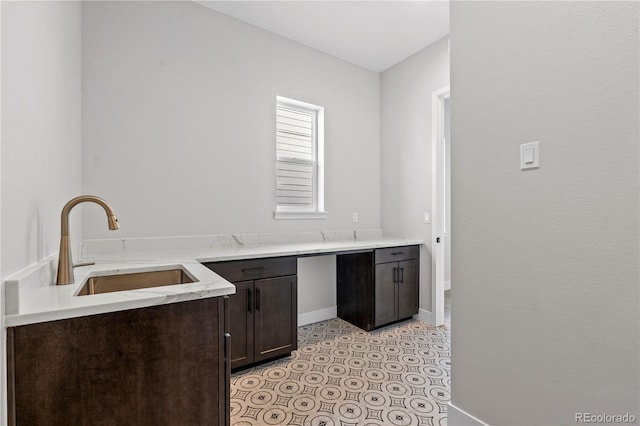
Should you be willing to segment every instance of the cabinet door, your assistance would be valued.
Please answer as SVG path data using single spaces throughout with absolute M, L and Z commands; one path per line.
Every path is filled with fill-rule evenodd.
M 9 394 L 9 425 L 81 426 L 86 425 L 224 425 L 227 406 L 220 401 L 222 389 L 229 390 L 229 383 L 219 367 L 222 361 L 223 331 L 222 305 L 220 297 L 197 300 L 8 328 Z
M 288 354 L 297 348 L 297 280 L 295 275 L 276 278 L 259 280 L 255 280 L 254 343 L 255 362 L 281 355 Z
M 398 296 L 398 319 L 404 319 L 410 317 L 418 312 L 419 295 L 418 288 L 419 288 L 417 266 L 418 265 L 416 259 L 399 262 L 400 273 L 399 271 Z
M 375 311 L 374 315 L 376 327 L 398 320 L 398 304 L 397 299 L 396 268 L 399 266 L 397 262 L 375 265 Z
M 222 344 L 224 352 L 220 359 L 220 364 L 219 369 L 223 374 L 223 380 L 220 381 L 220 389 L 219 408 L 220 412 L 224 414 L 223 423 L 222 421 L 223 426 L 230 426 L 231 415 L 229 410 L 231 398 L 230 387 L 231 363 L 231 345 L 230 322 L 230 315 L 229 296 L 224 296 L 220 299 L 222 300 L 223 314 L 223 320 L 221 330 L 223 334 L 223 344 Z
M 231 368 L 234 369 L 254 362 L 254 343 L 253 339 L 254 323 L 253 302 L 254 294 L 253 281 L 235 282 L 236 293 L 229 296 L 229 306 L 230 322 L 229 326 L 231 337 Z

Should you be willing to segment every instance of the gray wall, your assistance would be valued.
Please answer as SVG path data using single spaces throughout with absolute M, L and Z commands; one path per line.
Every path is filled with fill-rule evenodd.
M 191 2 L 90 2 L 83 4 L 83 122 L 83 191 L 98 193 L 110 201 L 120 220 L 119 236 L 183 235 L 337 229 L 380 228 L 380 207 L 379 75 Z M 325 220 L 275 221 L 275 110 L 276 94 L 325 106 L 325 205 L 330 217 Z M 87 211 L 82 220 L 85 238 L 112 237 L 101 214 Z M 359 223 L 352 223 L 352 212 L 359 212 Z
M 432 210 L 431 201 L 432 184 L 431 167 L 431 112 L 432 92 L 449 85 L 449 65 L 448 42 L 445 37 L 382 73 L 381 80 L 381 209 L 382 227 L 386 235 L 417 238 L 424 240 L 425 244 L 421 250 L 420 273 L 420 308 L 431 312 L 431 224 L 424 224 L 424 212 Z
M 639 183 L 639 13 L 637 2 L 451 2 L 452 177 L 453 249 L 452 328 L 452 404 L 492 425 L 544 425 L 575 424 L 575 412 L 639 414 Z M 540 141 L 540 170 L 519 170 L 519 144 Z
M 2 63 L 1 68 L 1 152 L 1 248 L 0 280 L 57 251 L 60 233 L 60 212 L 65 202 L 80 191 L 80 124 L 81 118 L 80 73 L 81 15 L 79 2 L 2 2 L 0 22 Z M 6 369 L 5 352 L 6 330 L 3 325 L 0 335 L 0 405 L 0 424 L 6 424 Z M 72 234 L 79 237 L 79 214 L 71 225 Z M 0 315 L 4 315 L 3 286 L 0 295 Z
M 317 311 L 332 309 L 337 309 L 336 284 L 336 255 L 325 255 L 323 256 L 302 257 L 297 260 L 298 296 L 298 314 L 306 314 Z
M 2 245 L 2 279 L 57 251 L 60 235 L 60 213 L 64 203 L 80 192 L 81 166 L 80 162 L 81 102 L 80 84 L 81 62 L 81 8 L 78 2 L 2 2 L 2 72 L 2 157 L 1 161 Z M 79 216 L 70 224 L 73 237 L 79 237 Z

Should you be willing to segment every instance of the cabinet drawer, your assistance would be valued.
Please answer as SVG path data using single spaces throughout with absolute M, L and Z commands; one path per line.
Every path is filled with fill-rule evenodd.
M 205 263 L 206 266 L 227 280 L 231 282 L 247 281 L 265 278 L 277 277 L 297 274 L 297 258 L 295 257 L 283 257 L 220 262 Z
M 419 247 L 416 245 L 412 246 L 407 246 L 395 247 L 380 249 L 375 249 L 375 264 L 406 260 L 411 259 L 417 259 L 419 256 Z

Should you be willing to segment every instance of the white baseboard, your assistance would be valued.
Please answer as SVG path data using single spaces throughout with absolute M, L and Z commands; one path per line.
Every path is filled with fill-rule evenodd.
M 475 417 L 461 409 L 449 402 L 448 404 L 447 423 L 450 426 L 488 426 L 488 424 Z
M 414 318 L 422 322 L 429 324 L 433 324 L 432 315 L 431 311 L 428 311 L 424 309 L 419 309 L 419 310 L 418 314 L 414 316 Z
M 444 281 L 444 291 L 450 290 L 451 288 L 451 280 L 448 280 Z
M 302 326 L 326 320 L 330 319 L 337 318 L 337 305 L 332 307 L 318 310 L 299 314 L 298 317 L 298 326 Z

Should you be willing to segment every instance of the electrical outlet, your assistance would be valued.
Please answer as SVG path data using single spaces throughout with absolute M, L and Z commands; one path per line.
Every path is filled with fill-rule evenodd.
M 356 223 L 358 222 L 358 213 L 354 212 L 352 218 L 353 222 Z

